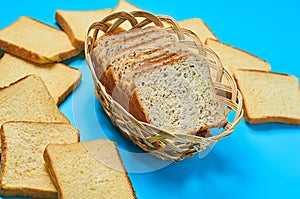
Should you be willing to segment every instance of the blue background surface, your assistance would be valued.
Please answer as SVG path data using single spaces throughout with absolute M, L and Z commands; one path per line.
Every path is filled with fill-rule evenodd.
M 91 140 L 106 137 L 117 143 L 134 188 L 138 198 L 203 198 L 207 199 L 224 198 L 300 198 L 300 126 L 275 124 L 249 125 L 242 120 L 233 134 L 217 143 L 207 155 L 203 153 L 177 163 L 161 161 L 146 154 L 123 137 L 119 135 L 118 131 L 110 122 L 102 110 L 101 106 L 93 94 L 93 84 L 88 68 L 82 56 L 66 63 L 80 69 L 83 73 L 81 85 L 60 107 L 63 112 L 80 131 L 82 141 Z M 281 1 L 277 0 L 227 1 L 216 0 L 196 1 L 186 0 L 160 1 L 156 0 L 144 1 L 130 0 L 130 2 L 141 8 L 157 14 L 163 14 L 170 15 L 177 20 L 181 20 L 194 17 L 202 18 L 221 41 L 247 51 L 271 63 L 272 71 L 290 74 L 300 78 L 299 50 L 300 42 L 300 1 L 290 0 Z M 12 23 L 18 18 L 23 15 L 32 17 L 50 25 L 57 27 L 54 17 L 56 9 L 75 10 L 93 10 L 107 8 L 112 8 L 117 4 L 116 0 L 112 1 L 88 0 L 84 1 L 74 0 L 53 0 L 45 1 L 30 0 L 26 1 L 1 1 L 0 12 L 0 29 Z

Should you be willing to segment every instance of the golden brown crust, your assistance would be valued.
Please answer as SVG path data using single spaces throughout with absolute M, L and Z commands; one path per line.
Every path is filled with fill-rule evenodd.
M 104 72 L 101 76 L 100 79 L 100 81 L 104 86 L 106 90 L 106 92 L 110 95 L 112 95 L 113 91 L 117 84 L 117 80 L 114 74 L 114 70 L 112 66 L 109 66 Z
M 145 109 L 141 106 L 141 103 L 137 93 L 137 90 L 134 90 L 129 102 L 129 113 L 133 115 L 136 119 L 143 122 L 150 123 L 149 119 L 147 118 Z
M 48 171 L 52 181 L 55 186 L 57 190 L 58 199 L 59 198 L 63 198 L 61 192 L 62 194 L 62 191 L 59 186 L 57 182 L 58 180 L 56 179 L 58 179 L 54 171 L 51 163 L 52 161 L 50 156 L 49 155 L 48 148 L 49 148 L 48 146 L 50 145 L 46 146 L 43 156 L 45 162 L 45 166 L 47 170 Z

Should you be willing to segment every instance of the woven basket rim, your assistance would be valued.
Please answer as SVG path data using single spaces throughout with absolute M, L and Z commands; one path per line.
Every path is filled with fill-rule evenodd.
M 202 42 L 196 34 L 190 30 L 180 27 L 174 19 L 168 16 L 154 15 L 151 13 L 143 11 L 137 11 L 127 12 L 121 11 L 109 15 L 102 19 L 91 24 L 87 32 L 85 44 L 85 54 L 87 63 L 92 75 L 95 87 L 95 94 L 101 103 L 106 113 L 110 118 L 114 125 L 119 127 L 118 120 L 114 121 L 114 111 L 115 109 L 123 111 L 126 117 L 140 128 L 146 128 L 146 131 L 155 131 L 155 136 L 145 137 L 139 134 L 133 135 L 128 134 L 127 130 L 120 129 L 123 135 L 145 150 L 162 159 L 177 161 L 181 160 L 187 157 L 193 156 L 197 152 L 202 150 L 212 144 L 229 135 L 233 132 L 235 127 L 240 121 L 243 115 L 243 101 L 241 93 L 238 89 L 234 79 L 227 69 L 223 67 L 218 55 L 210 48 L 204 44 Z M 104 87 L 97 77 L 94 68 L 94 64 L 91 59 L 90 53 L 94 47 L 94 43 L 98 40 L 100 36 L 113 33 L 118 28 L 126 21 L 130 23 L 131 27 L 130 29 L 124 31 L 137 28 L 142 28 L 150 24 L 172 31 L 178 36 L 179 41 L 188 47 L 198 51 L 208 57 L 212 61 L 211 68 L 217 72 L 217 76 L 214 81 L 214 86 L 217 91 L 221 91 L 227 94 L 225 96 L 218 96 L 221 103 L 227 107 L 225 110 L 228 113 L 233 111 L 235 114 L 234 118 L 232 122 L 228 121 L 221 133 L 208 137 L 203 137 L 195 135 L 167 132 L 147 123 L 141 122 L 129 113 L 119 104 L 113 100 L 111 96 L 107 94 Z M 179 157 L 172 157 L 172 155 L 166 154 L 161 154 L 153 144 L 158 141 L 163 134 L 163 139 L 190 139 L 196 142 L 205 142 L 207 146 L 203 145 L 204 146 L 195 147 L 195 153 L 192 153 L 193 150 Z M 227 80 L 229 84 L 223 84 L 222 82 L 223 78 Z M 99 31 L 102 31 L 102 35 L 99 35 Z M 230 97 L 227 96 L 228 93 Z

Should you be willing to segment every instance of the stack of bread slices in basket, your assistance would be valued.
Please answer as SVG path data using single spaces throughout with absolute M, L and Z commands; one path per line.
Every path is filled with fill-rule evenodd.
M 207 58 L 198 54 L 194 53 L 185 45 L 179 42 L 178 38 L 174 32 L 170 32 L 160 27 L 153 26 L 149 26 L 144 28 L 138 28 L 127 31 L 102 36 L 97 42 L 91 56 L 95 65 L 95 69 L 98 77 L 106 89 L 107 93 L 111 95 L 115 101 L 119 102 L 125 109 L 139 120 L 150 123 L 159 128 L 168 131 L 176 133 L 186 133 L 195 134 L 213 127 L 222 127 L 227 121 L 223 108 L 215 95 L 215 91 L 209 69 Z

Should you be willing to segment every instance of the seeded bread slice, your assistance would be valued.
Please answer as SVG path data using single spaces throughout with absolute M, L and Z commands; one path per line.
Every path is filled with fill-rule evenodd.
M 109 45 L 108 45 L 104 48 L 103 48 L 101 52 L 98 52 L 97 56 L 99 57 L 101 65 L 103 65 L 105 70 L 107 69 L 110 59 L 114 54 L 125 49 L 128 49 L 142 43 L 150 41 L 153 39 L 158 38 L 164 35 L 168 35 L 167 31 L 161 28 L 154 27 L 150 27 L 150 28 L 154 28 L 150 31 L 145 32 L 143 28 L 139 28 L 139 29 L 134 31 L 138 32 L 144 32 L 144 33 L 141 33 L 137 35 L 129 37 L 122 37 L 118 40 L 113 42 Z
M 155 27 L 150 27 L 152 26 L 140 29 L 134 29 L 124 32 L 119 32 L 110 34 L 106 34 L 98 39 L 96 42 L 96 45 L 91 54 L 91 58 L 95 66 L 96 74 L 98 74 L 98 77 L 102 77 L 101 76 L 106 69 L 107 67 L 107 63 L 106 55 L 108 51 L 108 47 L 115 43 L 121 43 L 125 44 L 124 48 L 127 48 L 127 46 L 124 42 L 135 37 L 137 37 L 148 33 L 157 30 L 157 28 Z
M 259 71 L 247 70 L 240 70 L 235 72 L 235 77 L 238 86 L 243 96 L 244 101 L 245 119 L 248 123 L 259 123 L 276 122 L 283 123 L 300 125 L 300 104 L 299 81 L 296 77 L 289 75 L 279 73 Z
M 56 144 L 66 144 L 79 142 L 79 133 L 77 129 L 69 124 L 52 123 L 22 122 L 7 122 L 2 125 L 1 132 L 2 149 L 0 182 L 1 192 L 1 196 L 8 197 L 15 197 L 17 196 L 35 198 L 57 198 L 57 191 L 44 165 L 43 154 L 46 147 L 49 143 Z
M 58 108 L 52 97 L 46 87 L 44 83 L 40 77 L 33 75 L 29 75 L 15 82 L 9 86 L 4 88 L 0 88 L 0 126 L 4 123 L 8 121 L 22 121 L 45 122 L 69 123 L 69 121 Z
M 208 39 L 204 42 L 210 47 L 217 53 L 220 58 L 222 63 L 227 70 L 233 75 L 236 70 L 243 69 L 253 70 L 270 71 L 271 67 L 269 63 L 249 53 L 229 45 L 212 39 Z
M 129 103 L 129 112 L 139 120 L 150 123 L 165 130 L 180 133 L 184 133 L 195 134 L 200 131 L 215 127 L 222 127 L 227 121 L 223 108 L 217 99 L 207 64 L 205 59 L 195 55 L 183 56 L 181 60 L 173 62 L 162 67 L 142 73 L 135 81 L 135 88 Z
M 56 21 L 60 26 L 66 33 L 70 39 L 72 43 L 77 49 L 82 50 L 84 49 L 84 45 L 86 33 L 89 27 L 93 22 L 98 21 L 99 21 L 107 15 L 113 10 L 109 9 L 103 9 L 101 10 L 77 11 L 63 10 L 57 10 L 55 14 L 55 17 Z
M 70 41 L 67 35 L 62 31 L 55 28 L 42 23 L 34 19 L 27 17 L 20 17 L 19 19 L 9 26 L 1 30 L 0 31 L 0 48 L 14 55 L 30 61 L 43 64 L 44 63 L 49 63 L 61 61 L 73 57 L 81 52 L 75 48 Z
M 154 70 L 159 67 L 163 67 L 166 63 L 174 62 L 181 58 L 186 52 L 179 52 L 177 53 L 167 53 L 164 55 L 147 60 L 140 61 L 136 60 L 132 60 L 127 63 L 126 62 L 123 66 L 124 70 L 118 82 L 113 91 L 112 96 L 117 102 L 125 108 L 125 110 L 129 111 L 129 102 L 132 95 L 132 93 L 135 88 L 135 80 L 145 72 L 145 71 Z M 188 55 L 191 52 L 187 52 Z
M 54 145 L 52 144 L 48 145 L 44 153 L 44 158 L 45 162 L 53 181 L 58 189 L 58 198 L 64 199 L 77 198 L 93 199 L 98 198 L 120 198 L 129 199 L 136 198 L 132 185 L 123 164 L 115 143 L 105 139 L 70 144 Z
M 139 57 L 138 60 L 142 60 L 147 58 L 147 56 L 149 60 L 152 56 L 158 56 L 159 53 L 162 54 L 164 53 L 162 48 L 166 47 L 178 40 L 172 35 L 165 35 L 155 38 L 149 41 L 143 42 L 132 47 L 128 48 L 116 53 L 111 57 L 109 62 L 108 67 L 104 72 L 100 78 L 101 83 L 105 86 L 108 94 L 112 95 L 113 90 L 118 83 L 118 81 L 121 77 L 121 74 L 125 72 L 125 67 L 123 67 L 125 60 L 130 59 L 137 59 L 134 57 Z
M 3 57 L 0 60 L 0 88 L 7 87 L 12 83 L 28 75 L 33 74 L 37 75 L 41 77 L 54 100 L 57 105 L 64 101 L 67 96 L 72 93 L 75 88 L 79 85 L 81 77 L 81 72 L 77 69 L 73 68 L 61 63 L 42 64 L 44 65 L 29 62 L 9 54 L 5 53 Z

